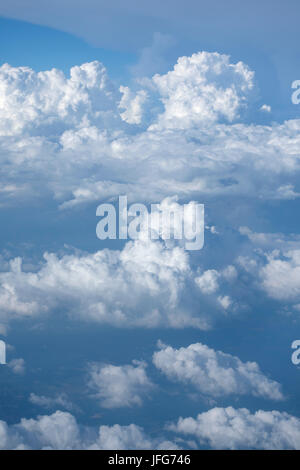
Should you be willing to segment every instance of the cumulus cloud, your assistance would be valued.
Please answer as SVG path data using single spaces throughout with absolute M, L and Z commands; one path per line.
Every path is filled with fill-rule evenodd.
M 131 424 L 127 426 L 121 426 L 117 424 L 112 426 L 101 425 L 98 430 L 79 426 L 74 416 L 67 412 L 57 411 L 50 415 L 39 416 L 37 419 L 21 419 L 20 423 L 8 426 L 4 421 L 0 421 L 0 449 L 16 449 L 71 450 L 71 449 L 96 450 L 157 449 L 178 449 L 176 444 L 163 438 L 151 438 L 145 434 L 144 430 L 135 424 Z
M 184 129 L 206 125 L 221 119 L 232 121 L 237 118 L 241 107 L 245 102 L 246 96 L 253 87 L 254 74 L 244 63 L 231 64 L 228 56 L 215 53 L 200 52 L 189 57 L 180 57 L 173 70 L 164 75 L 154 75 L 152 80 L 161 95 L 165 110 L 158 118 L 158 122 L 152 127 L 173 128 Z
M 240 304 L 240 294 L 235 289 L 238 269 L 247 269 L 253 265 L 253 270 L 257 273 L 258 266 L 254 262 L 239 257 L 236 261 L 236 267 L 230 264 L 216 269 L 202 269 L 192 251 L 185 251 L 186 239 L 178 240 L 173 237 L 178 229 L 176 216 L 170 225 L 164 223 L 167 219 L 157 217 L 158 212 L 154 211 L 149 218 L 149 226 L 158 239 L 150 240 L 142 229 L 136 240 L 127 242 L 121 250 L 104 249 L 93 253 L 88 253 L 77 250 L 70 254 L 45 253 L 42 260 L 37 263 L 23 263 L 21 258 L 4 261 L 0 273 L 0 325 L 4 333 L 11 321 L 22 319 L 34 319 L 45 320 L 58 309 L 62 309 L 65 315 L 76 320 L 101 323 L 119 327 L 169 327 L 176 328 L 193 327 L 206 330 L 212 327 L 219 316 L 230 313 L 236 313 Z M 167 210 L 168 214 L 182 215 L 183 207 L 178 204 L 175 198 L 166 198 L 156 207 L 161 210 Z M 193 222 L 195 203 L 191 202 L 185 205 L 183 233 Z M 165 239 L 169 228 L 171 239 Z
M 286 251 L 283 254 L 275 251 L 268 256 L 268 260 L 265 266 L 260 269 L 260 277 L 262 281 L 262 286 L 269 296 L 275 299 L 283 301 L 298 301 L 300 298 L 300 249 L 296 250 Z
M 46 132 L 58 133 L 64 131 L 66 127 L 77 127 L 83 119 L 91 119 L 99 125 L 108 124 L 113 117 L 116 98 L 113 86 L 108 77 L 105 69 L 101 63 L 96 61 L 71 68 L 69 79 L 60 70 L 54 69 L 43 72 L 36 72 L 28 67 L 11 67 L 8 63 L 0 66 L 0 83 L 1 97 L 0 116 L 1 120 L 0 135 L 7 136 L 31 131 L 35 135 L 42 135 Z
M 232 281 L 236 275 L 236 270 L 232 264 L 218 270 L 202 270 L 197 261 L 193 262 L 194 251 L 186 251 L 188 244 L 201 248 L 204 235 L 204 228 L 202 222 L 194 226 L 196 203 L 191 202 L 182 206 L 176 202 L 176 198 L 168 198 L 163 200 L 149 216 L 147 232 L 150 228 L 155 239 L 151 239 L 144 229 L 138 232 L 136 240 L 126 242 L 122 250 L 104 249 L 90 253 L 74 250 L 69 254 L 44 253 L 43 258 L 37 263 L 26 263 L 19 257 L 4 262 L 0 276 L 0 325 L 4 331 L 13 320 L 36 319 L 45 320 L 58 309 L 62 309 L 66 317 L 81 321 L 95 322 L 120 327 L 144 327 L 149 328 L 164 327 L 179 328 L 192 327 L 204 330 L 210 329 L 218 317 L 228 312 L 236 311 L 235 298 L 231 297 Z M 181 224 L 183 239 L 175 238 Z M 164 211 L 165 217 L 158 217 L 160 210 Z M 178 221 L 185 222 L 178 225 Z
M 298 234 L 266 233 L 253 232 L 249 227 L 240 227 L 239 231 L 242 235 L 247 236 L 254 248 L 252 255 L 245 257 L 239 257 L 236 262 L 241 265 L 243 269 L 250 273 L 252 277 L 253 286 L 262 290 L 271 298 L 286 304 L 297 304 L 300 300 L 300 284 L 299 280 L 300 268 L 300 238 Z
M 150 438 L 147 436 L 141 427 L 132 424 L 128 426 L 115 425 L 110 427 L 108 426 L 101 426 L 99 430 L 99 437 L 96 443 L 89 446 L 88 450 L 115 449 L 127 450 L 130 449 L 154 449 L 161 450 L 166 449 L 175 450 L 179 449 L 176 443 L 166 439 Z
M 229 408 L 214 408 L 206 412 L 199 414 L 196 419 L 191 417 L 187 418 L 180 418 L 177 423 L 169 427 L 172 431 L 198 439 L 200 445 L 208 445 L 214 449 L 271 449 L 276 450 L 295 449 L 300 450 L 300 419 L 284 412 L 274 411 L 266 411 L 260 410 L 252 413 L 247 409 L 243 408 L 239 409 Z
M 213 270 L 208 270 L 204 272 L 201 276 L 195 278 L 195 281 L 201 291 L 205 294 L 211 294 L 217 291 L 219 287 L 218 283 L 219 273 L 215 270 L 211 269 Z
M 126 426 L 115 425 L 109 426 L 101 425 L 98 430 L 79 426 L 74 416 L 67 412 L 58 411 L 50 415 L 40 416 L 36 419 L 22 419 L 18 424 L 10 425 L 0 420 L 0 449 L 57 449 L 61 450 L 82 449 L 96 450 L 157 449 L 179 449 L 175 443 L 162 437 L 149 437 L 142 428 L 134 424 Z M 300 419 L 283 412 L 273 411 L 268 412 L 260 410 L 252 414 L 248 409 L 236 409 L 229 407 L 227 408 L 214 408 L 198 415 L 196 419 L 192 418 L 180 418 L 177 423 L 167 427 L 177 434 L 177 442 L 181 436 L 197 439 L 200 445 L 208 445 L 213 448 L 220 449 L 300 449 Z
M 227 354 L 220 351 L 216 351 L 201 343 L 196 343 L 184 348 L 175 349 L 169 346 L 163 346 L 161 350 L 154 353 L 153 358 L 154 365 L 171 380 L 182 383 L 192 385 L 202 394 L 212 397 L 220 397 L 233 394 L 242 395 L 252 395 L 269 399 L 280 400 L 284 398 L 282 393 L 280 384 L 266 377 L 261 371 L 257 363 L 253 362 L 242 362 L 238 357 Z
M 167 250 L 162 242 L 147 240 L 135 240 L 126 244 L 122 251 L 105 249 L 89 254 L 84 253 L 60 256 L 45 253 L 43 264 L 35 271 L 22 271 L 22 259 L 17 258 L 10 263 L 10 270 L 0 273 L 0 288 L 1 322 L 4 326 L 11 320 L 45 315 L 59 307 L 64 309 L 66 313 L 78 319 L 126 327 L 136 326 L 147 327 L 166 326 L 178 328 L 189 326 L 204 329 L 209 328 L 209 320 L 205 311 L 200 312 L 185 305 L 185 300 L 189 294 L 187 287 L 191 274 L 188 254 L 183 248 L 176 246 Z
M 221 285 L 225 283 L 230 284 L 237 276 L 237 271 L 234 265 L 228 265 L 219 271 L 215 269 L 209 269 L 202 272 L 198 269 L 198 273 L 200 271 L 200 275 L 194 277 L 195 283 L 201 292 L 205 295 L 214 295 L 220 291 Z M 222 296 L 218 294 L 217 299 L 222 306 L 226 311 L 232 303 L 230 297 L 227 295 Z
M 131 365 L 116 366 L 111 364 L 102 364 L 94 363 L 89 366 L 88 377 L 88 387 L 92 390 L 95 397 L 100 400 L 101 407 L 108 408 L 129 407 L 142 405 L 144 396 L 147 396 L 152 389 L 153 385 L 146 372 L 146 363 L 136 361 Z

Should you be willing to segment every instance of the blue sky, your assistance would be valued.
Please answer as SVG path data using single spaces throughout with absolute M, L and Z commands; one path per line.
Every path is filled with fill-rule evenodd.
M 291 103 L 292 81 L 299 79 L 299 2 L 225 2 L 126 2 L 126 10 L 121 2 L 72 1 L 48 2 L 29 0 L 4 2 L 0 7 L 0 221 L 0 335 L 7 345 L 7 365 L 0 365 L 0 448 L 231 448 L 300 448 L 299 367 L 291 362 L 291 343 L 300 337 L 300 289 L 299 160 L 299 105 Z M 205 206 L 205 239 L 202 251 L 188 251 L 180 241 L 148 240 L 99 240 L 96 236 L 96 207 L 103 202 L 117 204 L 118 195 L 127 195 L 129 203 L 160 203 L 177 211 L 192 200 Z

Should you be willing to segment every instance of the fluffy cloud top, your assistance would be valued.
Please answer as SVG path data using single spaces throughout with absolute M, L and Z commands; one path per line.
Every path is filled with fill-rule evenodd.
M 1 122 L 0 135 L 13 135 L 31 131 L 35 135 L 44 135 L 45 131 L 54 134 L 61 132 L 67 127 L 77 127 L 83 119 L 91 119 L 99 125 L 108 124 L 113 113 L 116 100 L 113 87 L 109 80 L 105 68 L 97 61 L 70 68 L 70 78 L 66 78 L 62 72 L 56 69 L 37 73 L 28 67 L 12 67 L 7 64 L 0 66 L 0 92 L 1 96 L 0 107 L 0 116 Z
M 208 445 L 215 449 L 300 449 L 300 419 L 283 412 L 273 411 L 264 411 L 260 410 L 252 414 L 250 411 L 244 408 L 240 409 L 229 408 L 214 408 L 206 412 L 199 414 L 196 419 L 191 417 L 187 418 L 180 418 L 177 423 L 171 426 L 170 429 L 177 433 L 181 433 L 186 436 L 192 436 L 197 439 L 201 445 Z
M 55 197 L 63 207 L 71 207 L 76 204 L 107 199 L 126 193 L 131 200 L 159 202 L 165 197 L 176 194 L 180 197 L 194 199 L 222 195 L 244 195 L 254 197 L 288 199 L 300 197 L 295 188 L 295 175 L 299 170 L 299 120 L 265 126 L 236 123 L 241 111 L 247 104 L 253 85 L 253 72 L 243 63 L 232 64 L 228 56 L 215 53 L 200 52 L 189 57 L 180 57 L 173 70 L 163 75 L 155 75 L 134 90 L 121 85 L 120 91 L 116 91 L 102 64 L 95 62 L 72 67 L 69 79 L 59 69 L 36 73 L 28 67 L 13 68 L 6 64 L 0 67 L 0 159 L 1 163 L 0 182 L 1 204 L 9 204 L 39 195 Z
M 110 364 L 99 364 L 95 363 L 90 365 L 89 370 L 89 378 L 88 383 L 89 387 L 94 393 L 96 398 L 100 400 L 101 407 L 112 408 L 136 406 L 141 406 L 143 397 L 149 393 L 152 389 L 153 385 L 146 373 L 146 364 L 141 362 L 135 362 L 134 365 L 115 366 Z
M 102 128 L 122 128 L 121 124 L 122 120 L 130 124 L 139 124 L 142 118 L 143 108 L 147 98 L 147 91 L 142 89 L 135 93 L 127 87 L 121 86 L 119 94 L 109 79 L 105 67 L 99 62 L 96 61 L 79 66 L 71 67 L 69 79 L 60 70 L 54 69 L 43 72 L 36 72 L 28 67 L 15 67 L 5 64 L 0 67 L 0 90 L 1 94 L 0 109 L 1 126 L 0 135 L 5 136 L 30 132 L 36 135 L 58 134 L 71 127 L 76 128 L 83 122 L 90 122 Z M 164 112 L 153 119 L 158 121 L 154 126 L 172 128 L 188 128 L 201 124 L 207 124 L 225 118 L 231 121 L 238 116 L 238 112 L 248 93 L 253 87 L 253 73 L 244 63 L 231 64 L 228 56 L 215 53 L 201 52 L 190 57 L 180 57 L 172 72 L 162 75 L 154 75 L 147 88 L 159 94 L 156 98 L 163 100 Z M 157 103 L 153 103 L 149 106 L 157 107 Z
M 200 393 L 213 397 L 218 397 L 233 394 L 243 395 L 247 394 L 277 400 L 282 400 L 283 396 L 280 384 L 266 377 L 261 371 L 257 363 L 253 362 L 243 362 L 237 357 L 214 350 L 200 343 L 192 344 L 185 348 L 175 349 L 169 346 L 164 346 L 161 350 L 154 353 L 153 357 L 153 361 L 156 367 L 160 370 L 169 378 L 175 381 L 193 385 Z
M 200 52 L 189 57 L 180 57 L 173 70 L 164 75 L 154 75 L 153 82 L 161 95 L 165 110 L 158 118 L 157 127 L 186 129 L 196 126 L 210 124 L 221 119 L 232 121 L 236 118 L 241 107 L 245 102 L 246 96 L 253 87 L 254 74 L 244 63 L 231 64 L 228 56 L 215 53 Z

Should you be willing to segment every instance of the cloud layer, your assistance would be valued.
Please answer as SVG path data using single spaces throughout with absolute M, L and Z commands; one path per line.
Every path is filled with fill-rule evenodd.
M 152 439 L 146 435 L 142 428 L 134 424 L 123 426 L 118 425 L 108 426 L 103 425 L 99 427 L 98 431 L 79 426 L 74 416 L 67 412 L 57 411 L 53 414 L 40 416 L 36 419 L 21 419 L 20 423 L 9 426 L 4 421 L 0 421 L 0 449 L 26 450 L 31 449 L 54 450 L 97 450 L 114 449 L 118 450 L 135 449 L 146 449 L 161 448 L 176 449 L 177 445 L 170 441 L 162 439 Z
M 0 115 L 0 156 L 2 171 L 0 175 L 0 193 L 3 205 L 16 204 L 22 194 L 23 203 L 38 195 L 55 200 L 64 208 L 115 197 L 120 194 L 127 194 L 130 200 L 160 202 L 164 197 L 176 195 L 185 199 L 233 195 L 270 199 L 293 199 L 299 196 L 295 185 L 299 167 L 299 119 L 265 126 L 245 123 L 243 116 L 251 104 L 254 87 L 254 73 L 242 62 L 232 63 L 228 56 L 216 53 L 200 52 L 189 57 L 180 57 L 172 70 L 165 74 L 155 76 L 131 87 L 122 85 L 118 90 L 110 80 L 104 66 L 96 61 L 71 68 L 69 78 L 56 69 L 44 72 L 35 72 L 27 67 L 12 67 L 6 64 L 0 67 L 0 88 L 1 92 Z
M 7 425 L 5 421 L 0 421 L 0 450 L 10 449 L 19 450 L 29 449 L 58 450 L 84 449 L 88 450 L 169 449 L 190 448 L 191 440 L 197 440 L 199 446 L 208 446 L 214 449 L 300 449 L 300 419 L 283 412 L 258 410 L 255 414 L 244 408 L 239 409 L 229 408 L 213 408 L 198 415 L 196 419 L 192 418 L 181 418 L 175 423 L 165 427 L 176 435 L 174 441 L 161 437 L 149 437 L 142 428 L 134 424 L 123 426 L 117 424 L 111 426 L 101 425 L 98 430 L 79 426 L 74 416 L 67 412 L 57 411 L 50 415 L 44 415 L 34 419 L 22 419 L 17 425 Z M 179 447 L 176 441 L 180 443 Z

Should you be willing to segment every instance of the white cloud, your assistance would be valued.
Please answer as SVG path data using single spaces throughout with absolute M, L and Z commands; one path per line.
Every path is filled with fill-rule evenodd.
M 184 300 L 189 293 L 187 286 L 191 273 L 188 254 L 180 247 L 166 248 L 162 242 L 137 240 L 126 244 L 122 251 L 105 249 L 91 254 L 76 254 L 59 257 L 54 254 L 45 253 L 43 262 L 36 271 L 22 271 L 21 259 L 17 258 L 10 263 L 10 271 L 0 272 L 0 302 L 1 308 L 0 321 L 4 326 L 13 319 L 40 316 L 44 316 L 49 312 L 54 311 L 57 306 L 63 307 L 65 312 L 75 318 L 123 327 L 137 326 L 148 327 L 165 326 L 179 328 L 190 326 L 207 330 L 210 324 L 206 312 L 193 311 L 184 305 Z
M 248 238 L 251 243 L 248 255 L 238 256 L 235 261 L 237 269 L 242 269 L 239 273 L 239 278 L 246 273 L 246 277 L 249 288 L 254 292 L 263 292 L 270 298 L 278 302 L 279 311 L 291 313 L 291 309 L 296 309 L 300 301 L 300 236 L 296 234 L 271 233 L 255 232 L 247 227 L 240 227 L 239 232 Z
M 262 286 L 269 296 L 275 299 L 283 301 L 298 301 L 300 298 L 300 249 L 296 250 L 284 251 L 281 255 L 279 251 L 275 251 L 269 255 L 266 265 L 261 268 L 259 274 L 262 282 Z
M 78 126 L 82 121 L 91 119 L 99 125 L 108 124 L 116 111 L 115 103 L 118 98 L 102 64 L 96 61 L 71 68 L 69 79 L 58 69 L 37 73 L 28 67 L 15 67 L 5 64 L 0 67 L 0 83 L 1 97 L 0 116 L 1 122 L 0 135 L 7 136 L 31 131 L 35 135 L 42 135 L 45 131 L 52 134 L 56 134 L 65 130 L 65 128 Z
M 155 366 L 169 378 L 174 381 L 192 385 L 202 394 L 212 397 L 219 397 L 232 394 L 243 395 L 252 395 L 277 400 L 282 400 L 283 396 L 280 384 L 270 379 L 263 374 L 256 362 L 242 362 L 238 357 L 227 354 L 220 351 L 216 351 L 201 343 L 192 344 L 185 348 L 174 349 L 169 346 L 163 346 L 161 350 L 153 354 L 153 361 Z
M 261 111 L 263 112 L 270 113 L 271 111 L 271 106 L 266 104 L 263 104 L 260 108 Z
M 204 294 L 210 294 L 214 293 L 218 290 L 219 286 L 218 283 L 219 273 L 215 270 L 213 269 L 205 271 L 201 276 L 195 278 L 196 283 L 200 289 Z
M 253 245 L 255 253 L 265 253 L 266 255 L 271 254 L 271 258 L 279 254 L 279 252 L 290 252 L 297 251 L 300 246 L 300 235 L 292 233 L 287 234 L 281 233 L 273 233 L 255 232 L 249 228 L 244 226 L 239 228 L 240 234 L 247 236 Z
M 229 408 L 214 408 L 206 412 L 199 414 L 196 419 L 191 417 L 187 418 L 180 418 L 177 423 L 170 426 L 171 431 L 196 438 L 201 445 L 208 445 L 215 449 L 275 449 L 279 450 L 290 449 L 300 449 L 300 419 L 284 412 L 274 411 L 266 411 L 260 410 L 252 414 L 250 411 L 244 408 L 239 409 Z
M 152 80 L 159 91 L 165 108 L 164 113 L 158 116 L 158 122 L 152 127 L 185 129 L 210 124 L 224 118 L 229 121 L 233 121 L 238 115 L 248 93 L 253 87 L 254 73 L 243 63 L 231 64 L 228 56 L 215 53 L 200 52 L 189 57 L 180 57 L 173 70 L 164 75 L 154 75 Z
M 108 408 L 129 407 L 142 405 L 143 398 L 149 394 L 153 387 L 151 380 L 147 376 L 145 363 L 135 361 L 133 365 L 116 366 L 111 364 L 102 364 L 94 363 L 89 366 L 88 375 L 88 386 L 93 391 L 93 395 L 100 400 L 101 407 Z
M 57 411 L 50 415 L 39 416 L 37 419 L 21 419 L 20 423 L 8 426 L 4 421 L 0 421 L 0 449 L 26 449 L 69 450 L 73 449 L 77 450 L 82 449 L 98 450 L 155 449 L 177 449 L 178 447 L 173 442 L 160 438 L 151 438 L 145 434 L 142 428 L 134 424 L 123 426 L 117 425 L 109 426 L 101 425 L 98 430 L 81 426 L 77 422 L 74 416 L 67 412 Z
M 257 287 L 264 290 L 271 298 L 284 302 L 296 302 L 300 300 L 300 237 L 298 234 L 264 233 L 255 232 L 247 227 L 240 227 L 239 230 L 241 234 L 248 237 L 254 247 L 253 256 L 239 257 L 237 261 L 244 269 L 252 274 L 254 279 L 254 284 L 258 279 Z
M 159 202 L 165 197 L 176 194 L 180 198 L 201 200 L 215 196 L 236 195 L 267 199 L 293 199 L 298 196 L 294 188 L 294 179 L 299 170 L 297 154 L 300 143 L 299 133 L 300 119 L 270 126 L 250 126 L 243 124 L 215 124 L 207 129 L 172 129 L 166 130 L 149 128 L 133 135 L 116 135 L 113 140 L 98 132 L 97 137 L 94 131 L 87 131 L 91 136 L 85 144 L 75 145 L 81 131 L 67 131 L 73 135 L 74 146 L 72 150 L 62 149 L 62 163 L 70 152 L 74 163 L 72 180 L 73 186 L 64 187 L 64 193 L 57 193 L 57 185 L 62 186 L 58 181 L 53 187 L 59 198 L 63 198 L 65 203 L 62 207 L 71 207 L 76 204 L 114 197 L 119 194 L 127 194 L 130 200 L 138 201 Z M 89 174 L 89 164 L 98 165 L 100 160 L 105 169 L 106 178 L 95 176 L 95 165 L 93 175 Z M 80 157 L 84 151 L 89 153 L 89 158 L 84 167 Z M 77 174 L 80 168 L 85 176 L 84 180 L 78 181 Z
M 49 397 L 41 395 L 38 395 L 34 393 L 31 393 L 29 397 L 29 401 L 33 404 L 41 407 L 46 409 L 59 407 L 68 410 L 72 410 L 74 406 L 73 405 L 70 401 L 65 393 L 60 393 L 53 397 Z
M 229 265 L 218 271 L 215 269 L 209 269 L 200 273 L 200 275 L 195 277 L 195 282 L 198 287 L 203 294 L 210 295 L 214 294 L 220 290 L 220 284 L 225 282 L 230 283 L 237 278 L 237 271 L 234 265 Z M 228 301 L 230 296 L 219 296 L 218 300 L 225 308 L 229 307 Z
M 232 305 L 232 301 L 230 297 L 228 296 L 218 296 L 218 300 L 222 307 L 226 310 Z
M 278 199 L 282 200 L 286 199 L 287 200 L 292 200 L 298 198 L 300 195 L 300 193 L 296 191 L 295 192 L 295 188 L 293 184 L 285 184 L 280 186 L 279 186 L 276 193 L 273 195 L 274 199 Z
M 142 120 L 143 114 L 143 106 L 147 98 L 147 93 L 143 90 L 141 90 L 134 95 L 128 87 L 121 86 L 120 91 L 123 95 L 119 104 L 119 109 L 126 109 L 120 115 L 123 120 L 130 124 L 140 124 Z
M 134 91 L 122 85 L 121 93 L 113 87 L 102 64 L 95 62 L 72 67 L 69 79 L 60 71 L 55 69 L 38 73 L 27 67 L 11 67 L 6 64 L 0 67 L 0 88 L 1 92 L 0 113 L 0 159 L 2 166 L 0 185 L 1 204 L 25 203 L 28 199 L 42 195 L 55 198 L 62 207 L 111 198 L 121 193 L 136 201 L 160 202 L 164 197 L 176 194 L 181 198 L 199 200 L 213 196 L 240 195 L 269 199 L 292 199 L 298 196 L 294 181 L 299 169 L 298 151 L 300 143 L 299 131 L 300 120 L 292 120 L 269 126 L 249 125 L 235 122 L 241 110 L 247 103 L 249 91 L 253 88 L 253 74 L 243 62 L 232 64 L 227 56 L 214 53 L 201 52 L 188 57 L 180 57 L 173 70 L 149 79 Z
M 96 442 L 89 447 L 89 449 L 139 449 L 137 448 L 147 449 L 151 448 L 152 443 L 150 439 L 146 436 L 141 428 L 133 424 L 127 426 L 113 425 L 115 426 L 101 426 L 99 430 L 99 436 Z

